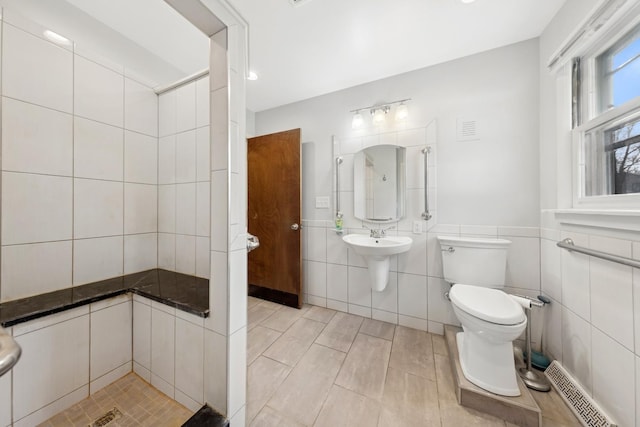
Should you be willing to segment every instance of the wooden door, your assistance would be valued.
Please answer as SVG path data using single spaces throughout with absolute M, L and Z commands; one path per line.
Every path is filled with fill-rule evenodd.
M 301 253 L 300 207 L 301 203 L 300 156 L 300 128 L 287 131 L 248 139 L 248 231 L 259 238 L 260 246 L 248 254 L 248 277 L 250 294 L 298 308 L 302 307 Z

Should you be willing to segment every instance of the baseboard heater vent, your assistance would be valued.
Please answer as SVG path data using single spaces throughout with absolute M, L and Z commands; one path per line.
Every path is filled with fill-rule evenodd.
M 557 391 L 577 417 L 583 426 L 588 427 L 617 427 L 613 420 L 595 403 L 581 387 L 558 362 L 554 360 L 545 371 L 545 373 Z

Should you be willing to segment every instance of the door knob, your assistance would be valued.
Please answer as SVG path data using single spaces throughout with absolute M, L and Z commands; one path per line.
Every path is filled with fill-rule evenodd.
M 247 252 L 250 252 L 260 246 L 260 243 L 258 237 L 250 234 L 251 233 L 247 233 Z
M 300 229 L 299 224 L 295 223 L 293 224 L 292 224 L 290 228 L 295 231 L 299 229 L 299 227 Z

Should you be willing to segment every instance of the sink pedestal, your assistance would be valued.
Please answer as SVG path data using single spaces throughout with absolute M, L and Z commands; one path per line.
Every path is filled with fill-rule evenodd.
M 389 280 L 389 275 L 390 257 L 386 256 L 382 257 L 368 256 L 366 260 L 372 288 L 375 291 L 382 292 L 386 287 Z
M 368 268 L 372 290 L 382 292 L 387 286 L 389 279 L 390 256 L 408 252 L 412 244 L 412 238 L 400 236 L 382 237 L 373 237 L 357 234 L 350 234 L 343 237 L 343 241 L 349 245 L 356 253 L 365 259 Z

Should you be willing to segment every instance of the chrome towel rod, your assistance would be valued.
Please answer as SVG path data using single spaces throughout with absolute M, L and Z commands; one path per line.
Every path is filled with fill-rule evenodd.
M 428 158 L 431 151 L 431 146 L 427 146 L 421 150 L 424 156 L 424 197 L 425 201 L 424 204 L 425 210 L 421 215 L 423 220 L 431 220 L 432 216 L 429 211 L 428 192 L 428 188 L 429 184 L 428 179 Z
M 340 209 L 340 165 L 342 164 L 343 160 L 343 158 L 339 156 L 335 158 L 336 168 L 336 198 L 335 202 L 336 212 L 336 217 L 341 217 L 342 213 Z
M 629 266 L 636 268 L 640 268 L 640 261 L 629 258 L 611 254 L 600 251 L 582 247 L 575 245 L 571 238 L 567 238 L 557 243 L 558 247 L 592 256 L 613 262 Z

